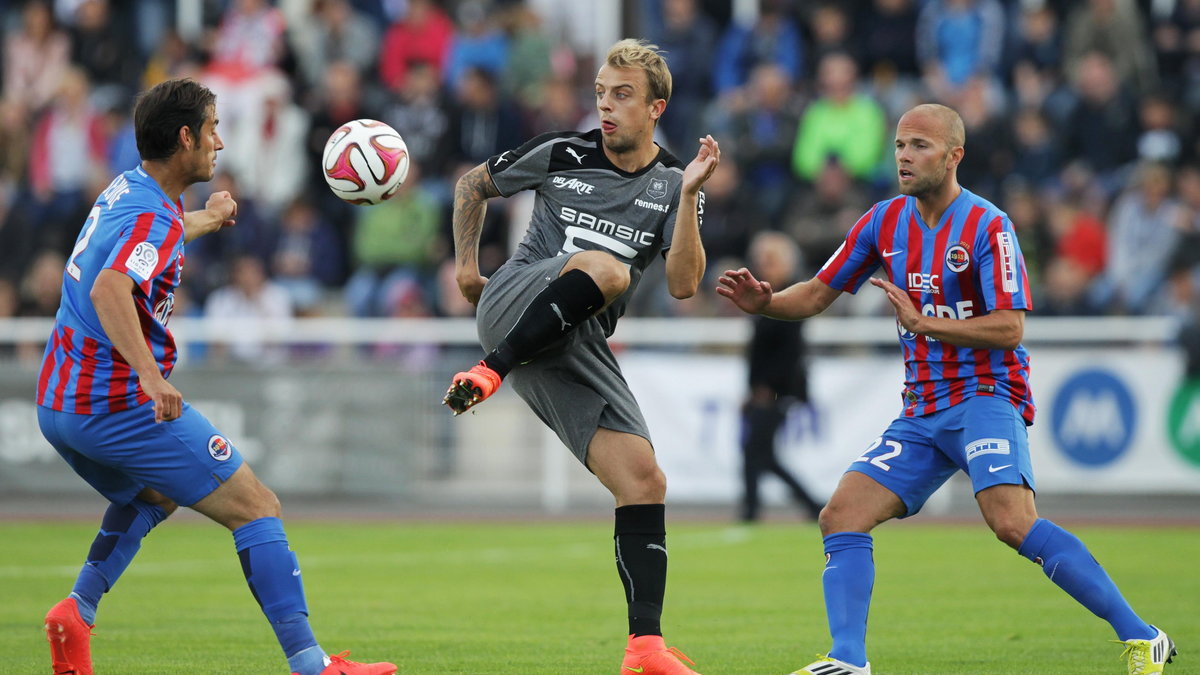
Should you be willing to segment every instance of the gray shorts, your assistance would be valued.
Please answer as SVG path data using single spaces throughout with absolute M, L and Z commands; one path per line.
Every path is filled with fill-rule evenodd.
M 621 372 L 598 320 L 593 316 L 559 343 L 551 346 L 529 362 L 516 367 L 505 380 L 545 424 L 551 428 L 583 464 L 587 465 L 587 449 L 597 429 L 601 427 L 650 439 L 649 431 L 639 407 Z M 524 265 L 505 264 L 489 280 L 478 303 L 477 326 L 482 347 L 489 352 L 500 342 L 520 317 L 528 303 L 558 275 L 570 256 L 560 256 Z

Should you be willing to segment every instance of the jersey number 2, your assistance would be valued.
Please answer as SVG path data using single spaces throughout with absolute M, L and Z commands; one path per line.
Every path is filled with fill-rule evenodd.
M 75 262 L 75 259 L 86 249 L 93 234 L 98 224 L 101 207 L 96 204 L 89 213 L 86 222 L 86 226 L 83 235 L 77 242 L 66 265 L 66 271 L 71 277 L 77 281 L 81 281 L 81 270 Z

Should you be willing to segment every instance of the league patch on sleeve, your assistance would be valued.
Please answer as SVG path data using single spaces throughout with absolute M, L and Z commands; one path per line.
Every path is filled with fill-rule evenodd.
M 125 262 L 126 268 L 140 277 L 144 281 L 149 280 L 158 264 L 159 256 L 157 249 L 153 244 L 144 241 L 137 244 Z

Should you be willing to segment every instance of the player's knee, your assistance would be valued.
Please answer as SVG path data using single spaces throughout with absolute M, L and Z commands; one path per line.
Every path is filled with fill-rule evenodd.
M 628 481 L 621 494 L 616 495 L 619 502 L 631 504 L 636 503 L 659 503 L 664 500 L 666 489 L 666 476 L 654 462 L 648 466 L 639 468 Z
M 631 281 L 629 268 L 607 253 L 596 251 L 579 252 L 572 261 L 575 268 L 581 269 L 591 277 L 606 298 L 612 299 L 618 296 L 628 288 Z
M 1014 520 L 997 521 L 993 526 L 993 531 L 997 539 L 1014 549 L 1019 549 L 1029 529 L 1027 525 Z

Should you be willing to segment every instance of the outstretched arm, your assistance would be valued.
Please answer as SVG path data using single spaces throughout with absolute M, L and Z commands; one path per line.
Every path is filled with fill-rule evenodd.
M 185 213 L 183 220 L 185 233 L 184 237 L 185 243 L 190 242 L 199 237 L 217 230 L 222 227 L 234 225 L 237 212 L 237 204 L 228 191 L 220 191 L 212 194 L 207 201 L 205 209 Z
M 728 299 L 745 312 L 786 320 L 798 320 L 807 318 L 823 312 L 842 293 L 815 277 L 807 281 L 794 284 L 778 292 L 774 291 L 768 282 L 757 280 L 745 267 L 738 270 L 728 270 L 720 277 L 717 292 Z
M 485 164 L 480 164 L 463 175 L 455 186 L 452 222 L 456 262 L 456 280 L 463 296 L 473 304 L 477 304 L 487 279 L 481 276 L 478 263 L 479 241 L 486 211 L 486 200 L 500 195 Z
M 676 299 L 684 299 L 694 295 L 703 277 L 706 261 L 699 231 L 699 196 L 702 185 L 714 172 L 720 160 L 720 150 L 716 141 L 710 135 L 700 139 L 700 148 L 696 156 L 685 169 L 671 244 L 666 257 L 666 273 L 668 290 Z

